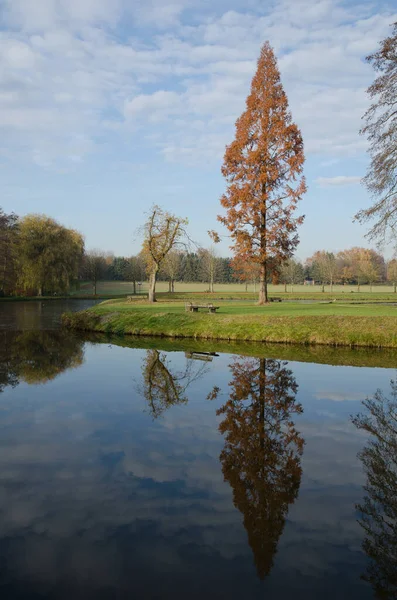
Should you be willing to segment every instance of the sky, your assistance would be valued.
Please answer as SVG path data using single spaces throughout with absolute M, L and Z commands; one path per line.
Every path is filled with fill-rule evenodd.
M 235 121 L 244 109 L 261 46 L 268 39 L 275 50 L 293 118 L 303 133 L 306 157 L 305 172 L 309 188 L 298 210 L 305 215 L 297 256 L 303 260 L 318 249 L 336 251 L 355 245 L 372 246 L 365 238 L 366 228 L 352 221 L 355 213 L 372 202 L 361 182 L 368 164 L 367 140 L 358 134 L 369 100 L 365 91 L 376 75 L 365 59 L 388 34 L 397 16 L 395 1 L 291 0 L 27 0 L 0 0 L 0 175 L 3 210 L 19 214 L 44 213 L 84 233 L 87 248 L 99 248 L 122 255 L 135 254 L 140 248 L 139 230 L 152 203 L 189 219 L 189 234 L 199 245 L 210 246 L 207 230 L 215 229 L 225 234 L 216 218 L 222 211 L 219 200 L 226 186 L 220 172 L 225 146 L 234 139 Z M 230 254 L 226 237 L 217 251 L 222 255 Z

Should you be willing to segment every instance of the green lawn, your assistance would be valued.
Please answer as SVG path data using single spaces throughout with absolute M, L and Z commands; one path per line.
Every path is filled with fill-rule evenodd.
M 64 319 L 65 325 L 75 328 L 109 333 L 204 339 L 277 342 L 307 344 L 320 344 L 377 347 L 397 347 L 397 306 L 353 305 L 339 303 L 322 304 L 276 303 L 261 307 L 245 302 L 219 302 L 220 310 L 215 314 L 185 312 L 184 303 L 165 303 L 159 302 L 153 305 L 142 302 L 129 302 L 112 299 L 81 313 L 67 314 Z
M 258 306 L 251 302 L 227 302 L 219 301 L 214 304 L 220 307 L 216 315 L 208 315 L 209 318 L 230 315 L 246 315 L 291 317 L 316 315 L 321 316 L 331 315 L 338 316 L 390 316 L 397 317 L 397 305 L 346 304 L 338 302 L 324 303 L 319 302 L 308 304 L 289 302 L 273 303 L 263 306 Z M 107 313 L 116 311 L 129 314 L 135 311 L 141 312 L 175 314 L 185 313 L 185 304 L 181 302 L 158 302 L 152 305 L 142 302 L 129 303 L 123 300 L 110 300 L 102 303 L 95 308 L 97 312 Z M 203 315 L 207 312 L 201 310 L 198 314 Z M 196 313 L 190 316 L 196 317 Z
M 288 285 L 286 294 L 284 284 L 279 285 L 269 285 L 269 293 L 272 295 L 303 296 L 305 297 L 312 296 L 316 297 L 348 295 L 349 299 L 364 296 L 369 298 L 385 294 L 391 295 L 397 298 L 393 286 L 381 285 L 373 286 L 373 292 L 370 291 L 370 286 L 366 285 L 360 286 L 360 294 L 357 290 L 357 286 L 352 286 L 334 285 L 331 293 L 330 286 L 325 286 L 323 294 L 321 286 Z M 133 286 L 132 282 L 117 281 L 99 281 L 97 287 L 97 295 L 114 295 L 133 294 Z M 191 283 L 177 283 L 175 285 L 175 292 L 172 296 L 177 298 L 181 295 L 189 294 L 193 293 L 202 294 L 208 293 L 208 284 L 199 282 Z M 244 294 L 246 289 L 245 284 L 215 284 L 215 296 L 227 294 L 237 295 Z M 90 295 L 94 292 L 91 282 L 81 282 L 79 290 L 71 292 L 74 295 Z M 168 282 L 158 282 L 156 289 L 159 294 L 163 294 L 168 293 Z M 255 286 L 251 283 L 246 290 L 251 297 L 256 296 Z M 143 295 L 148 293 L 148 283 L 143 281 L 140 291 Z

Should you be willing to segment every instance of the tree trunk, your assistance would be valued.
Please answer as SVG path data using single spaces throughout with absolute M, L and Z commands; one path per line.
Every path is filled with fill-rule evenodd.
M 149 286 L 148 299 L 149 303 L 153 303 L 156 302 L 156 296 L 155 292 L 157 276 L 158 269 L 156 265 L 150 275 L 149 282 Z
M 41 284 L 38 288 L 38 296 L 41 297 L 42 297 L 43 293 L 43 287 Z
M 284 292 L 287 293 L 287 284 L 285 281 L 284 288 Z
M 210 292 L 213 293 L 214 291 L 214 279 L 213 274 L 211 274 L 210 285 Z
M 266 359 L 261 358 L 259 362 L 260 363 L 259 374 L 259 391 L 260 413 L 259 417 L 260 423 L 260 445 L 262 452 L 264 449 L 264 444 L 265 412 L 266 388 Z
M 171 278 L 168 283 L 169 287 L 169 293 L 171 293 L 171 289 L 172 287 L 171 282 Z
M 372 294 L 373 289 L 373 285 L 371 281 L 370 286 L 370 291 Z
M 260 278 L 259 289 L 259 294 L 258 305 L 263 305 L 268 303 L 268 299 L 267 278 L 267 266 L 265 261 L 261 266 Z
M 395 281 L 394 283 L 394 293 L 396 293 L 397 291 L 397 284 Z
M 333 281 L 331 278 L 330 285 L 330 290 L 332 294 L 333 291 Z
M 245 292 L 249 291 L 248 290 L 248 284 L 246 280 L 245 285 Z
M 136 282 L 134 279 L 133 284 L 133 294 L 136 295 Z
M 360 292 L 360 285 L 358 282 L 358 287 L 357 291 Z
M 96 280 L 93 282 L 94 292 L 95 297 L 97 294 L 97 282 Z
M 175 291 L 175 281 L 173 278 L 171 281 L 171 292 L 174 293 Z
M 322 293 L 326 292 L 325 291 L 325 287 L 323 282 L 322 284 Z

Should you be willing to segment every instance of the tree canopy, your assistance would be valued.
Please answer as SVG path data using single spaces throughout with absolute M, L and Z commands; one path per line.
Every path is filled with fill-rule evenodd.
M 245 261 L 258 263 L 261 267 L 259 297 L 259 304 L 267 303 L 267 282 L 269 272 L 276 271 L 292 254 L 298 243 L 297 226 L 303 222 L 303 217 L 294 217 L 298 202 L 306 190 L 305 180 L 302 175 L 304 162 L 303 141 L 297 125 L 293 123 L 286 95 L 282 85 L 275 55 L 268 42 L 262 48 L 246 105 L 246 109 L 237 121 L 235 139 L 226 149 L 222 171 L 227 183 L 227 190 L 221 199 L 221 204 L 226 210 L 226 216 L 217 217 L 229 230 L 233 243 L 232 247 L 237 256 Z
M 43 215 L 29 215 L 21 219 L 19 226 L 19 250 L 18 255 L 20 284 L 25 288 L 34 288 L 40 297 L 44 290 L 49 293 L 68 291 L 70 279 L 77 276 L 79 265 L 82 259 L 84 248 L 84 241 L 82 235 L 75 230 L 64 227 L 52 219 Z
M 142 252 L 146 262 L 149 275 L 149 302 L 156 302 L 155 290 L 158 273 L 169 252 L 180 244 L 182 240 L 186 235 L 185 227 L 188 223 L 187 219 L 180 218 L 164 210 L 160 207 L 156 205 L 151 209 L 144 227 L 144 235 L 145 235 Z
M 359 221 L 373 223 L 368 234 L 370 238 L 385 241 L 391 236 L 395 243 L 396 238 L 397 216 L 397 72 L 397 21 L 393 26 L 392 34 L 381 42 L 379 50 L 367 57 L 367 61 L 371 63 L 378 75 L 373 83 L 368 89 L 368 94 L 373 103 L 364 115 L 365 125 L 360 133 L 367 136 L 370 145 L 369 150 L 371 161 L 364 182 L 373 199 L 373 204 L 367 209 L 362 210 L 355 216 Z

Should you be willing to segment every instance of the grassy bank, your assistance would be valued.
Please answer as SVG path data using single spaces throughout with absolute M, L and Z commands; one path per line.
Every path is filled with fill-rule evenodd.
M 67 313 L 63 319 L 65 326 L 76 329 L 108 333 L 213 340 L 272 342 L 311 345 L 318 344 L 325 345 L 359 347 L 397 348 L 397 306 L 356 305 L 337 303 L 324 304 L 320 303 L 313 304 L 283 303 L 260 307 L 243 302 L 237 303 L 219 302 L 220 310 L 215 314 L 185 312 L 183 303 L 158 303 L 154 305 L 136 302 L 110 301 L 79 313 Z
M 183 339 L 119 335 L 98 333 L 84 333 L 82 338 L 85 342 L 104 343 L 120 347 L 147 350 L 154 349 L 166 352 L 184 352 L 188 353 L 201 352 L 237 355 L 242 356 L 274 359 L 292 362 L 301 362 L 343 366 L 387 368 L 396 368 L 397 362 L 397 349 L 383 348 L 376 349 L 368 348 L 335 347 L 323 345 L 307 345 L 275 344 L 259 342 L 245 342 L 214 340 Z

